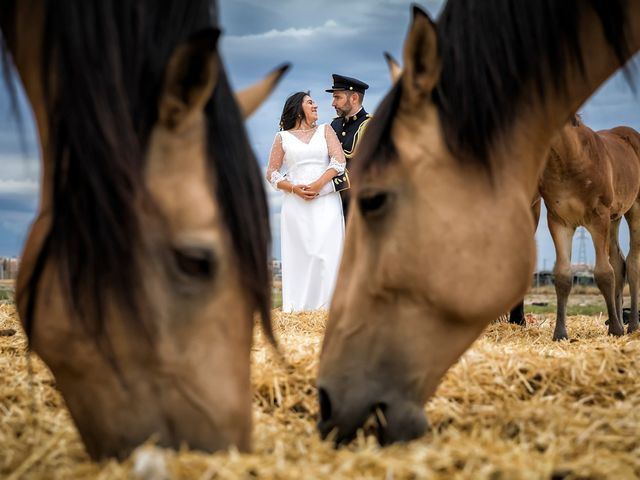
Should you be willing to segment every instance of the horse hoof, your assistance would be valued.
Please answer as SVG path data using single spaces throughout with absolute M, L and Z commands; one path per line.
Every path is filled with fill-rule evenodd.
M 566 332 L 565 333 L 555 334 L 554 333 L 553 340 L 553 341 L 557 341 L 568 340 L 569 338 Z
M 628 324 L 630 316 L 631 316 L 631 309 L 627 307 L 626 307 L 622 309 L 622 320 L 624 324 Z

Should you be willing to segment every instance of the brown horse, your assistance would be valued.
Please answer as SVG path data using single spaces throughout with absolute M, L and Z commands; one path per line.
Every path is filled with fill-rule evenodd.
M 378 438 L 383 443 L 416 438 L 426 430 L 423 404 L 435 391 L 442 376 L 493 319 L 514 306 L 527 290 L 534 266 L 535 244 L 531 206 L 551 139 L 589 95 L 640 48 L 640 2 L 585 0 L 492 1 L 449 0 L 435 25 L 425 12 L 416 7 L 404 48 L 404 72 L 378 108 L 354 165 L 354 188 L 343 257 L 321 354 L 318 381 L 322 436 L 334 431 L 336 442 L 348 441 L 374 410 L 379 415 Z
M 249 448 L 251 424 L 249 357 L 255 311 L 260 314 L 265 331 L 271 336 L 268 257 L 269 235 L 267 206 L 260 172 L 247 139 L 241 114 L 255 110 L 257 99 L 241 95 L 240 108 L 235 101 L 217 51 L 216 6 L 208 0 L 161 2 L 153 0 L 56 1 L 4 0 L 0 3 L 0 27 L 4 40 L 4 65 L 12 58 L 35 114 L 42 151 L 42 184 L 39 209 L 26 243 L 17 285 L 17 307 L 32 347 L 50 368 L 91 457 L 126 456 L 132 448 L 152 437 L 164 446 L 188 446 L 209 451 L 235 445 L 243 450 Z M 282 72 L 283 68 L 249 93 L 266 93 Z
M 628 271 L 632 312 L 628 329 L 630 333 L 638 328 L 637 296 L 640 253 L 640 239 L 638 235 L 640 225 L 640 134 L 627 126 L 595 132 L 583 124 L 577 114 L 561 131 L 552 143 L 546 166 L 540 181 L 540 192 L 547 208 L 547 220 L 556 251 L 556 261 L 554 270 L 557 299 L 557 315 L 554 336 L 555 340 L 568 338 L 566 327 L 566 302 L 572 286 L 571 255 L 573 236 L 577 227 L 582 225 L 591 233 L 596 256 L 595 279 L 607 305 L 609 334 L 620 335 L 624 333 L 622 321 L 622 292 L 625 276 L 625 261 L 618 244 L 618 230 L 623 214 L 627 220 L 631 236 Z

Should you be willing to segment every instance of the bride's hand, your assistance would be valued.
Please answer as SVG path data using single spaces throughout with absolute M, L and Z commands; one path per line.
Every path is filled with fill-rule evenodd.
M 317 196 L 316 192 L 310 191 L 306 185 L 295 185 L 293 188 L 293 193 L 301 198 L 305 200 L 311 200 Z
M 323 185 L 322 185 L 317 181 L 315 181 L 306 186 L 306 190 L 310 192 L 314 192 L 316 197 L 318 196 Z

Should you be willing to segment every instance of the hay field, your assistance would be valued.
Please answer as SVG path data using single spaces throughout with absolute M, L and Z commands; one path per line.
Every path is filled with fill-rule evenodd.
M 289 366 L 279 364 L 258 333 L 253 355 L 254 411 L 254 454 L 243 454 L 233 451 L 209 455 L 186 451 L 176 453 L 159 451 L 170 479 L 374 479 L 467 478 L 471 479 L 610 478 L 621 479 L 640 478 L 640 335 L 608 338 L 603 317 L 570 316 L 568 326 L 573 342 L 551 342 L 553 315 L 530 315 L 527 329 L 500 323 L 492 324 L 445 378 L 436 395 L 425 407 L 433 429 L 420 441 L 380 449 L 373 438 L 361 436 L 351 446 L 336 450 L 316 436 L 315 427 L 317 409 L 313 385 L 325 314 L 285 315 L 275 312 L 275 322 Z M 135 460 L 95 464 L 88 460 L 49 372 L 34 356 L 29 375 L 24 339 L 19 331 L 14 336 L 0 336 L 0 416 L 0 478 L 69 479 L 132 479 Z M 17 328 L 14 306 L 0 304 L 0 331 Z

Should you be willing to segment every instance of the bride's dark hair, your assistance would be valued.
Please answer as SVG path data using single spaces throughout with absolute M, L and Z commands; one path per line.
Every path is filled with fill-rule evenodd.
M 301 91 L 293 94 L 286 99 L 281 116 L 279 124 L 280 130 L 288 130 L 294 128 L 297 122 L 305 116 L 302 107 L 302 102 L 305 96 L 307 96 L 311 93 L 308 91 Z

